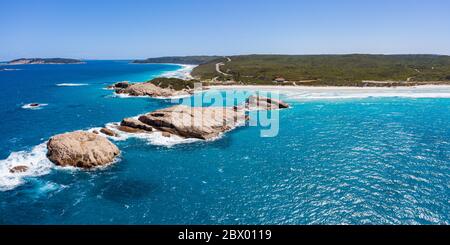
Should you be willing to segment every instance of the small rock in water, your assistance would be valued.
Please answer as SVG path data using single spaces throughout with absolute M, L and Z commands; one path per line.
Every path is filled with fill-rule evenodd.
M 113 131 L 107 128 L 102 128 L 100 131 L 100 132 L 109 136 L 116 137 L 117 137 L 117 134 Z
M 123 132 L 130 133 L 136 133 L 145 132 L 142 130 L 126 126 L 118 126 L 117 129 Z
M 23 165 L 20 165 L 12 167 L 9 171 L 11 173 L 19 173 L 26 172 L 29 168 L 26 166 Z
M 165 137 L 166 137 L 170 138 L 171 136 L 172 135 L 168 132 L 162 132 L 162 136 Z
M 282 101 L 270 98 L 259 96 L 253 96 L 253 95 L 246 99 L 245 107 L 248 109 L 267 110 L 283 109 L 288 108 L 290 108 L 288 104 Z
M 136 119 L 132 118 L 126 118 L 122 120 L 120 125 L 123 126 L 131 127 L 132 128 L 139 129 L 147 131 L 153 131 L 153 128 L 150 126 Z
M 51 137 L 47 144 L 47 150 L 48 148 L 47 157 L 55 164 L 61 166 L 70 166 L 84 168 L 90 168 L 109 164 L 113 162 L 116 157 L 120 154 L 120 150 L 105 137 L 92 133 L 80 131 L 73 132 L 62 134 Z

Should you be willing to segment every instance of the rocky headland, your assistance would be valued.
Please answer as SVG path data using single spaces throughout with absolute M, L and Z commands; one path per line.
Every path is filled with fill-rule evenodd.
M 138 96 L 163 97 L 188 96 L 194 94 L 194 83 L 199 82 L 196 80 L 186 80 L 174 78 L 158 78 L 145 82 L 137 83 L 119 82 L 107 88 L 115 90 L 115 94 L 125 94 L 131 96 Z

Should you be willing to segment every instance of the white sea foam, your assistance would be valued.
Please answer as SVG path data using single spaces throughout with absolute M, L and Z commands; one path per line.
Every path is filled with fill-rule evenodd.
M 112 96 L 112 97 L 123 98 L 152 98 L 149 96 L 144 95 L 142 96 L 134 96 L 127 94 L 122 94 L 114 92 Z
M 162 132 L 158 131 L 154 131 L 150 133 L 129 133 L 118 130 L 117 127 L 120 123 L 114 122 L 116 123 L 110 123 L 106 124 L 106 128 L 107 128 L 113 131 L 118 135 L 117 137 L 104 135 L 109 138 L 116 141 L 124 141 L 130 138 L 136 138 L 144 140 L 153 145 L 170 147 L 179 144 L 183 144 L 196 142 L 201 141 L 200 139 L 184 138 L 180 137 L 176 135 L 171 135 L 171 137 L 166 137 L 162 135 Z M 96 130 L 99 132 L 100 128 L 94 128 L 88 131 L 92 131 Z M 132 117 L 136 119 L 140 116 Z
M 53 166 L 46 156 L 47 151 L 46 142 L 36 146 L 30 151 L 24 151 L 14 152 L 9 155 L 7 159 L 0 160 L 0 191 L 10 190 L 24 183 L 24 178 L 28 177 L 32 177 L 44 175 L 50 172 Z M 28 168 L 26 172 L 21 172 L 11 173 L 10 169 L 17 166 L 25 166 Z
M 0 71 L 19 71 L 23 69 L 8 68 L 3 68 L 5 69 L 0 69 Z
M 179 99 L 188 98 L 192 96 L 191 94 L 184 94 L 182 95 L 177 95 L 166 97 L 152 97 L 150 98 L 165 100 L 171 100 L 171 99 L 175 100 Z
M 183 67 L 175 71 L 166 72 L 160 75 L 160 77 L 172 78 L 187 79 L 193 79 L 193 78 L 191 74 L 192 70 L 198 65 L 179 65 Z
M 56 84 L 56 86 L 64 87 L 68 87 L 83 86 L 87 86 L 90 84 L 84 83 L 58 83 L 60 84 Z
M 149 98 L 163 100 L 180 99 L 187 98 L 192 96 L 191 94 L 187 94 L 164 97 L 161 96 L 157 97 L 153 97 L 145 95 L 136 96 L 127 94 L 122 94 L 114 92 L 111 97 L 124 98 Z
M 38 104 L 37 106 L 33 106 L 34 103 L 28 103 L 30 104 L 26 104 L 22 106 L 23 109 L 36 110 L 42 109 L 42 107 L 49 105 L 47 104 Z

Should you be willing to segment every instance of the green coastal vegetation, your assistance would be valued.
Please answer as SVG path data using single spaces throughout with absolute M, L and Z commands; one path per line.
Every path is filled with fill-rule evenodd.
M 150 58 L 143 60 L 135 60 L 131 63 L 141 64 L 150 63 L 167 63 L 182 64 L 186 64 L 197 65 L 206 63 L 210 62 L 219 58 L 221 58 L 221 56 L 170 56 L 166 57 Z
M 187 89 L 193 89 L 195 83 L 199 83 L 201 81 L 193 79 L 191 80 L 186 80 L 175 78 L 156 78 L 149 81 L 148 82 L 152 83 L 162 88 L 171 88 L 178 91 L 180 90 Z
M 17 59 L 9 61 L 8 64 L 13 64 L 11 65 L 18 64 L 76 64 L 83 63 L 82 61 L 77 59 L 61 58 L 19 58 L 21 59 Z
M 244 84 L 271 84 L 290 85 L 294 84 L 299 85 L 370 86 L 407 86 L 423 84 L 450 84 L 450 56 L 436 55 L 377 55 L 351 54 L 349 55 L 243 55 L 217 58 L 206 63 L 201 64 L 193 70 L 192 75 L 199 80 L 208 80 L 216 82 L 227 81 Z M 219 67 L 219 72 L 217 68 L 217 63 L 221 63 Z M 273 82 L 278 78 L 279 82 Z

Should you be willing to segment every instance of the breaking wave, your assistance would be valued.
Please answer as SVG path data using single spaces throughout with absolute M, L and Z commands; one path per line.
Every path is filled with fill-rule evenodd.
M 172 71 L 166 72 L 160 75 L 160 77 L 172 78 L 187 79 L 191 79 L 193 78 L 191 74 L 192 70 L 198 65 L 179 65 L 183 68 L 181 68 L 175 71 Z
M 23 69 L 8 68 L 2 68 L 4 69 L 0 69 L 0 71 L 19 71 Z
M 22 109 L 37 110 L 42 109 L 42 107 L 44 107 L 48 105 L 49 104 L 41 104 L 33 105 L 36 103 L 28 103 L 30 104 L 26 104 L 22 106 Z
M 0 161 L 0 191 L 4 191 L 13 189 L 18 186 L 24 183 L 24 179 L 28 177 L 33 177 L 45 175 L 51 171 L 53 165 L 50 161 L 46 156 L 47 151 L 46 142 L 45 142 L 34 147 L 29 151 L 24 151 L 14 152 L 9 155 L 6 159 Z M 17 172 L 13 173 L 12 168 L 22 166 L 26 168 L 26 171 L 22 172 Z
M 106 124 L 106 128 L 107 128 L 113 131 L 118 135 L 118 137 L 103 135 L 113 140 L 120 141 L 124 141 L 130 138 L 136 138 L 144 140 L 153 145 L 171 147 L 178 144 L 183 144 L 197 142 L 202 141 L 199 139 L 194 139 L 190 138 L 190 139 L 180 137 L 176 135 L 171 135 L 171 137 L 166 137 L 162 135 L 162 132 L 158 131 L 154 131 L 150 133 L 129 133 L 118 130 L 117 127 L 120 124 L 116 122 L 117 123 L 110 123 Z M 100 128 L 93 128 L 89 130 L 91 132 L 95 130 L 99 132 Z
M 63 87 L 69 87 L 82 86 L 86 86 L 90 84 L 84 83 L 58 83 L 60 84 L 56 84 L 56 86 Z

